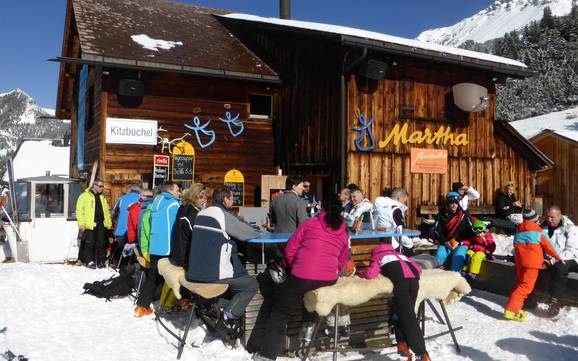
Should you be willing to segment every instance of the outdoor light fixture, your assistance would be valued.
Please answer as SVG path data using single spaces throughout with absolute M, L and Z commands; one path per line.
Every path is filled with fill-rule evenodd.
M 453 86 L 453 96 L 455 105 L 462 110 L 468 112 L 479 112 L 485 110 L 489 103 L 487 88 L 473 83 L 460 83 Z

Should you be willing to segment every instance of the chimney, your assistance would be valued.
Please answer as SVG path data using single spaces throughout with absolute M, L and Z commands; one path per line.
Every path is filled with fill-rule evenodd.
M 291 0 L 279 0 L 280 14 L 280 19 L 291 19 Z

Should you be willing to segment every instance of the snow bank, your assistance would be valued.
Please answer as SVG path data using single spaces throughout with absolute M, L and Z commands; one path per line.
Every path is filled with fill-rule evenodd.
M 138 35 L 131 35 L 132 40 L 140 45 L 145 49 L 156 51 L 158 52 L 160 48 L 164 50 L 169 50 L 177 46 L 181 46 L 184 44 L 180 41 L 170 41 L 150 38 L 149 36 L 144 34 Z
M 134 361 L 150 360 L 161 361 L 173 361 L 176 357 L 176 343 L 163 328 L 156 325 L 152 317 L 137 319 L 132 314 L 134 306 L 128 298 L 107 302 L 88 295 L 81 295 L 83 283 L 109 278 L 113 274 L 106 270 L 91 270 L 81 267 L 58 265 L 16 264 L 0 264 L 0 333 L 0 354 L 7 350 L 24 355 L 32 360 L 55 361 Z M 575 360 L 578 352 L 578 308 L 564 308 L 559 316 L 553 320 L 544 318 L 544 306 L 529 315 L 525 324 L 501 319 L 505 297 L 479 291 L 474 291 L 460 302 L 446 307 L 453 325 L 465 327 L 456 334 L 463 352 L 456 354 L 449 335 L 425 342 L 433 360 L 484 360 L 488 361 L 533 360 Z M 250 360 L 250 355 L 242 348 L 230 350 L 197 323 L 191 331 L 182 357 L 183 361 Z M 368 359 L 373 360 L 401 360 L 392 347 L 375 353 L 338 355 L 340 360 Z M 428 309 L 427 335 L 443 331 L 444 326 L 436 322 Z M 313 356 L 314 361 L 331 360 L 331 354 L 324 353 Z M 191 342 L 202 346 L 197 348 L 191 347 Z M 298 359 L 279 358 L 294 361 Z

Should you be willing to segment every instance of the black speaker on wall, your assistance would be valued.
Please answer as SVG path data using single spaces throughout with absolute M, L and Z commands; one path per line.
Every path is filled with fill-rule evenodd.
M 383 80 L 385 77 L 388 64 L 384 62 L 372 59 L 368 59 L 358 68 L 357 75 L 365 77 L 370 79 L 377 80 Z
M 120 79 L 118 84 L 118 88 L 117 92 L 119 96 L 136 97 L 142 97 L 144 94 L 144 83 L 142 80 L 132 79 Z

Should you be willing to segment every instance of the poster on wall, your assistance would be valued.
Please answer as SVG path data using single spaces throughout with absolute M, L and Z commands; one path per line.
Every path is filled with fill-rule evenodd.
M 224 180 L 224 185 L 228 187 L 232 190 L 233 194 L 233 200 L 234 198 L 233 207 L 244 207 L 244 177 L 242 173 L 235 169 L 233 169 L 228 171 L 225 175 Z
M 448 150 L 415 148 L 411 148 L 411 165 L 410 169 L 411 173 L 422 173 L 445 174 L 447 173 L 448 163 Z
M 162 185 L 164 182 L 169 180 L 169 175 L 170 157 L 163 155 L 154 155 L 153 178 L 153 188 L 156 186 Z
M 173 146 L 172 159 L 172 168 L 171 170 L 172 180 L 176 182 L 185 182 L 189 183 L 193 182 L 194 176 L 195 154 L 194 148 L 189 142 L 182 141 Z

